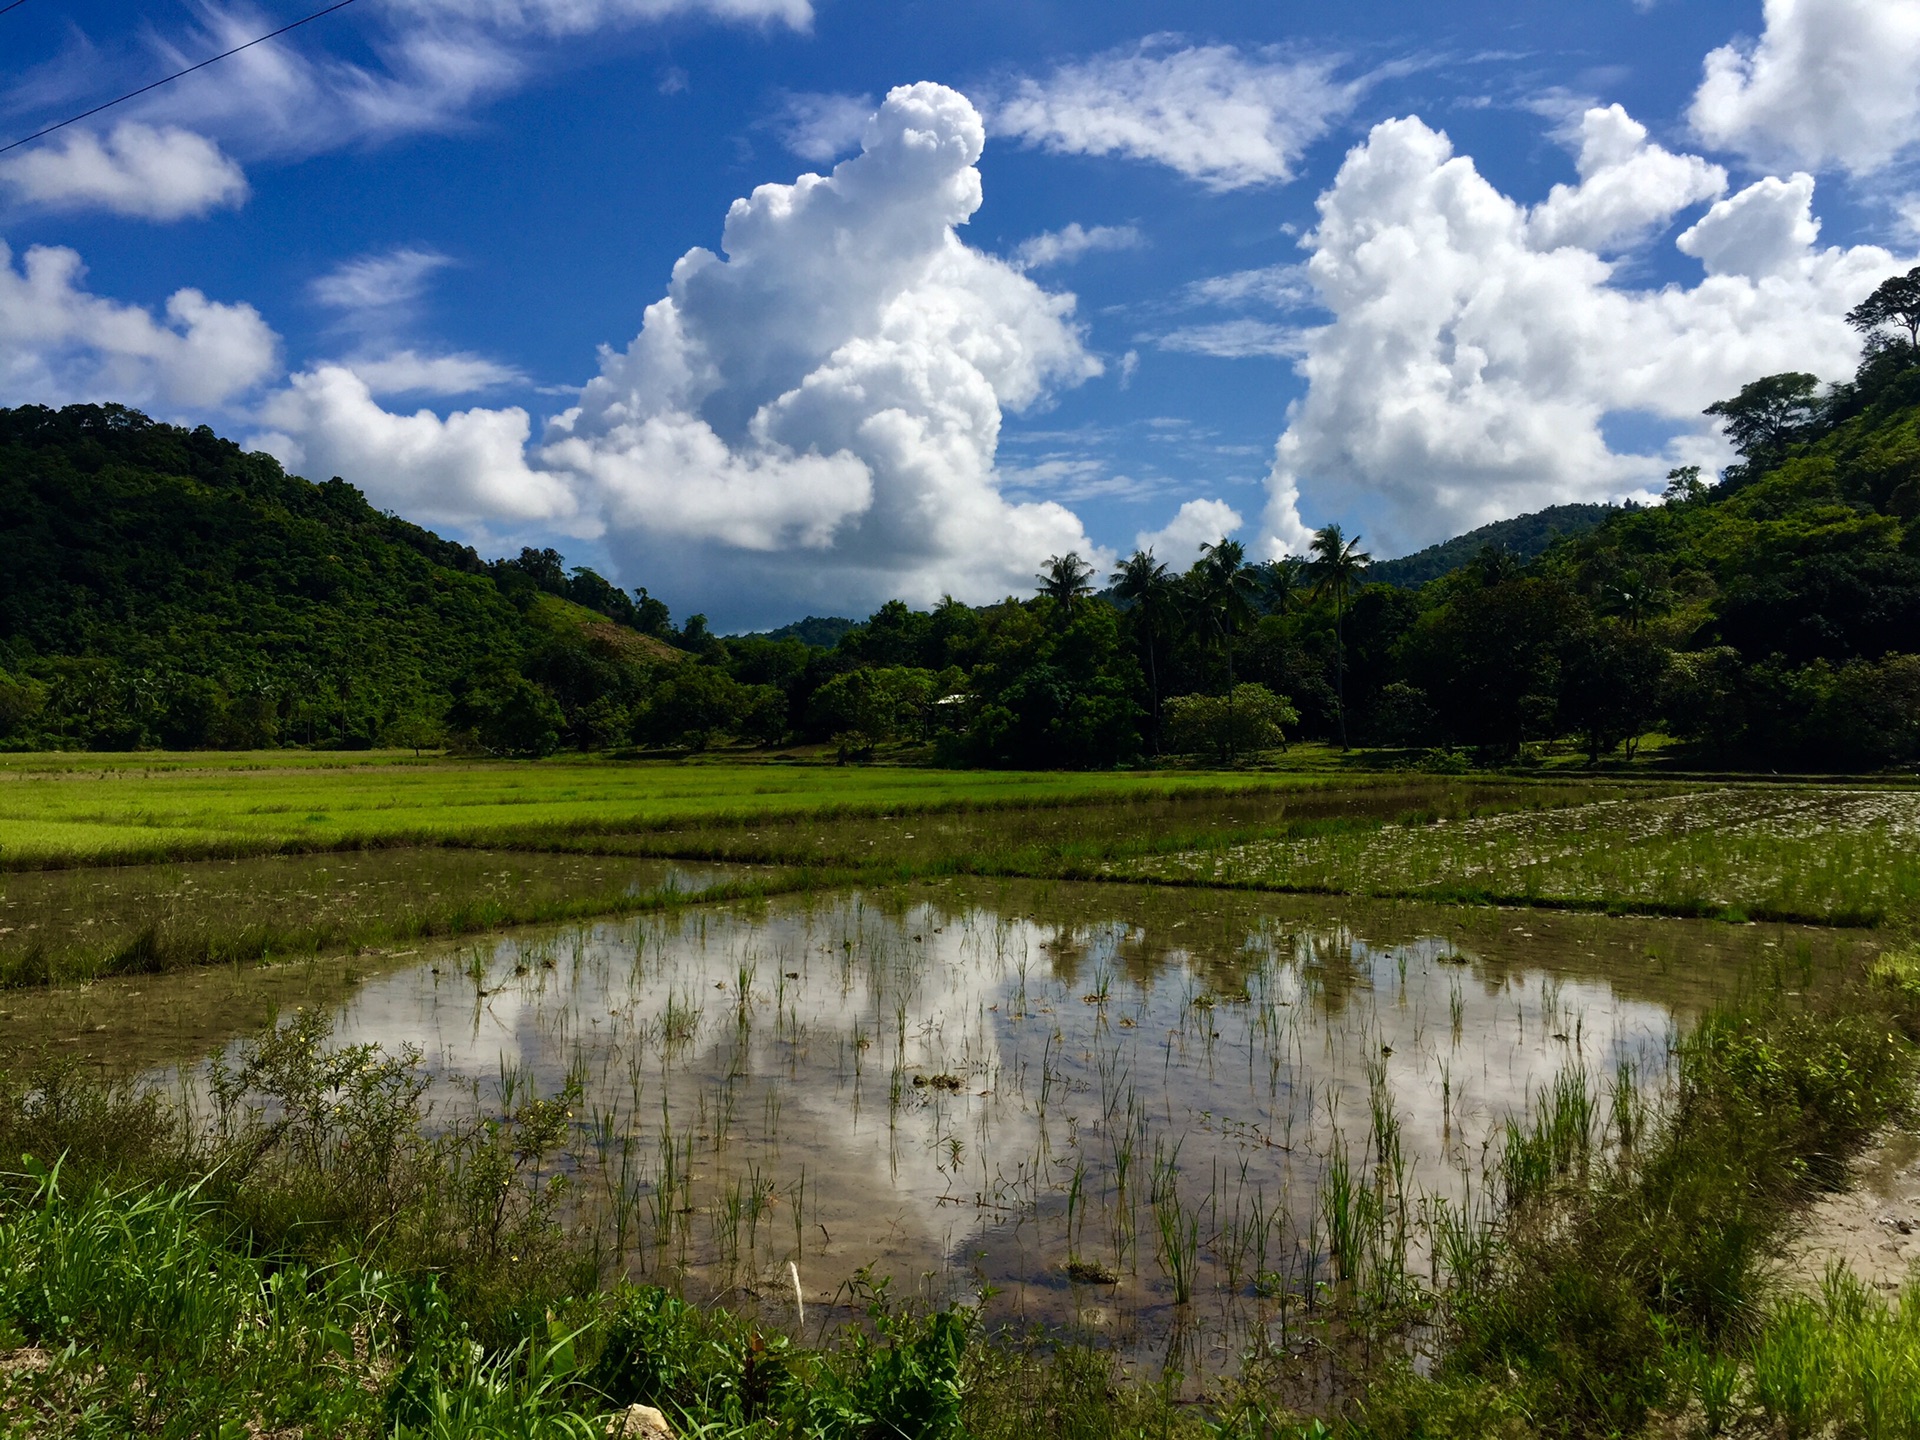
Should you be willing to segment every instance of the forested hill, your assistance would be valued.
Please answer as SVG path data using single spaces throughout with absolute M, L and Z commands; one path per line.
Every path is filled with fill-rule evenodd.
M 487 564 L 473 551 L 371 507 L 358 490 L 338 478 L 314 485 L 204 428 L 188 432 L 114 405 L 0 410 L 0 742 L 94 746 L 439 743 L 443 724 L 564 730 L 551 696 L 522 674 L 601 668 L 611 689 L 619 671 L 670 664 L 680 653 L 637 627 L 666 621 L 588 570 L 565 574 L 557 554 L 527 551 L 517 560 Z
M 1405 587 L 1415 587 L 1465 566 L 1489 546 L 1506 552 L 1521 561 L 1532 561 L 1558 540 L 1593 529 L 1619 510 L 1609 505 L 1568 503 L 1492 523 L 1402 557 L 1373 564 L 1367 573 L 1370 581 Z

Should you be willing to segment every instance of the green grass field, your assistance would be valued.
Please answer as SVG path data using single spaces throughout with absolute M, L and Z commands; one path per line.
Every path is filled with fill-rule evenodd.
M 443 760 L 387 755 L 271 752 L 247 755 L 19 756 L 0 758 L 0 869 L 250 855 L 413 843 L 503 843 L 580 832 L 618 832 L 693 821 L 975 806 L 1044 805 L 1142 795 L 1367 783 L 1367 778 L 1293 772 L 1028 773 L 766 763 L 565 760 L 525 762 Z

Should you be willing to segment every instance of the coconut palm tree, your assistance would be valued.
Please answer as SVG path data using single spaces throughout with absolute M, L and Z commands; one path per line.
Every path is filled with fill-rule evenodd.
M 1040 593 L 1053 599 L 1060 608 L 1063 618 L 1070 619 L 1079 602 L 1091 595 L 1094 568 L 1073 550 L 1064 555 L 1048 557 L 1045 572 L 1036 577 L 1040 583 Z
M 1226 695 L 1228 703 L 1228 733 L 1233 734 L 1232 708 L 1235 683 L 1232 637 L 1256 615 L 1255 600 L 1261 587 L 1256 571 L 1246 564 L 1244 547 L 1238 542 L 1224 539 L 1201 547 L 1201 557 L 1188 573 L 1189 594 L 1198 619 L 1212 631 L 1226 665 Z
M 1160 711 L 1158 699 L 1155 641 L 1169 620 L 1175 597 L 1173 576 L 1166 565 L 1155 560 L 1151 549 L 1136 552 L 1111 574 L 1110 579 L 1115 597 L 1134 606 L 1139 615 L 1138 626 L 1146 656 L 1149 677 L 1155 747 L 1157 752 Z
M 1344 710 L 1344 652 L 1343 621 L 1345 609 L 1371 557 L 1359 549 L 1360 535 L 1347 540 L 1339 524 L 1329 524 L 1316 532 L 1310 546 L 1311 558 L 1306 567 L 1317 597 L 1330 599 L 1333 605 L 1336 648 L 1336 712 L 1342 750 L 1350 749 Z
M 1255 567 L 1264 589 L 1262 604 L 1267 614 L 1284 616 L 1293 609 L 1302 589 L 1302 563 L 1297 557 L 1285 556 Z
M 1197 610 L 1221 646 L 1228 666 L 1229 688 L 1232 684 L 1232 660 L 1229 638 L 1255 616 L 1255 601 L 1261 587 L 1256 571 L 1246 564 L 1244 547 L 1237 541 L 1225 540 L 1201 546 L 1201 557 L 1189 573 L 1189 581 Z

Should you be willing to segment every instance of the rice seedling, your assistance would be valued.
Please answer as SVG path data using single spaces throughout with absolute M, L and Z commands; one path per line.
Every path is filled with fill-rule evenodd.
M 1192 1302 L 1199 1250 L 1199 1213 L 1183 1206 L 1177 1188 L 1170 1188 L 1153 1206 L 1158 1236 L 1158 1257 L 1163 1270 L 1172 1287 L 1174 1304 L 1183 1306 Z

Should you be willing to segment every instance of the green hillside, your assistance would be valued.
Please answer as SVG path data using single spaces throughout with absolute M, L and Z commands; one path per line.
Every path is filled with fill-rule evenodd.
M 519 705 L 528 723 L 559 734 L 568 728 L 550 696 L 525 691 L 522 668 L 565 669 L 571 656 L 617 671 L 668 663 L 678 652 L 633 628 L 633 602 L 588 570 L 567 577 L 550 551 L 489 565 L 473 551 L 371 507 L 358 489 L 338 479 L 314 485 L 210 432 L 159 424 L 122 406 L 0 409 L 0 526 L 6 562 L 0 569 L 0 743 L 128 748 L 139 746 L 251 746 L 287 741 L 355 746 L 437 741 L 446 726 L 501 739 L 501 715 Z
M 832 649 L 850 632 L 858 627 L 860 622 L 842 617 L 810 617 L 764 632 L 757 632 L 741 638 L 760 639 L 775 642 L 797 640 L 811 648 Z
M 1811 375 L 1766 376 L 1718 408 L 1744 458 L 1711 489 L 1681 472 L 1667 504 L 1617 514 L 1600 527 L 1557 546 L 1536 566 L 1542 583 L 1560 586 L 1672 649 L 1658 703 L 1667 729 L 1707 753 L 1771 764 L 1880 764 L 1920 759 L 1920 356 L 1904 341 L 1874 347 L 1855 381 L 1820 394 Z

